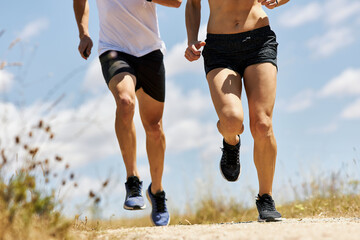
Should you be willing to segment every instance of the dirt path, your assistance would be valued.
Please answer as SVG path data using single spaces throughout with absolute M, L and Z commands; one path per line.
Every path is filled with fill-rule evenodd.
M 179 225 L 164 227 L 125 228 L 120 229 L 103 231 L 98 233 L 96 239 L 110 239 L 133 240 L 137 239 L 142 240 L 214 240 L 218 239 L 231 240 L 248 240 L 273 239 L 280 240 L 284 239 L 303 240 L 307 240 L 311 239 L 318 240 L 328 240 L 332 239 L 341 240 L 360 240 L 360 218 L 337 218 L 315 219 L 305 218 L 307 219 L 287 219 L 281 222 L 275 223 L 265 223 L 251 222 L 231 223 L 204 225 Z M 86 234 L 83 233 L 82 236 L 87 239 Z

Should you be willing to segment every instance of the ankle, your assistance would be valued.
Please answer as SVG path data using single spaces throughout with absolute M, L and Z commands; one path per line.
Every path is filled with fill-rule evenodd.
M 238 144 L 239 143 L 239 139 L 236 135 L 235 137 L 224 137 L 224 141 L 227 145 L 234 146 Z
M 235 141 L 227 141 L 229 140 L 224 138 L 223 140 L 223 144 L 225 148 L 230 149 L 239 148 L 240 144 L 240 139 L 238 138 L 239 139 L 235 139 Z
M 272 192 L 259 192 L 258 195 L 260 197 L 265 196 L 263 195 L 268 195 L 272 197 Z
M 127 172 L 126 180 L 127 180 L 131 177 L 135 177 L 139 178 L 140 181 L 140 175 L 136 172 L 138 171 L 129 171 L 131 172 Z
M 154 195 L 159 192 L 163 191 L 163 189 L 161 185 L 157 186 L 158 185 L 154 185 L 152 184 L 150 189 L 152 194 Z

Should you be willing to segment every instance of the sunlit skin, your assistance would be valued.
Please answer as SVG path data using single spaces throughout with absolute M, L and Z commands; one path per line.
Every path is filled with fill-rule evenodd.
M 136 133 L 133 120 L 135 109 L 135 99 L 138 99 L 139 110 L 141 119 L 146 135 L 146 147 L 150 168 L 150 172 L 152 181 L 151 190 L 153 194 L 163 190 L 162 181 L 162 176 L 164 167 L 165 143 L 165 137 L 162 125 L 162 120 L 164 104 L 152 98 L 141 89 L 135 92 L 136 78 L 134 75 L 125 72 L 114 76 L 110 81 L 109 88 L 113 95 L 117 106 L 115 124 L 115 130 L 121 152 L 126 169 L 127 178 L 131 176 L 136 176 L 140 177 L 136 162 Z M 87 0 L 74 0 L 73 4 L 76 20 L 78 25 L 80 42 L 78 48 L 81 57 L 87 60 L 91 53 L 93 45 L 88 29 L 89 13 L 89 5 Z M 181 4 L 183 0 L 154 0 L 151 2 L 165 6 L 178 8 Z
M 233 145 L 237 144 L 239 141 L 238 135 L 244 131 L 243 119 L 244 120 L 241 97 L 241 93 L 243 85 L 245 89 L 248 101 L 250 124 L 250 130 L 254 139 L 254 162 L 257 169 L 259 184 L 259 195 L 267 194 L 272 195 L 272 187 L 275 169 L 277 147 L 272 125 L 272 119 L 276 93 L 276 80 L 277 70 L 275 66 L 270 63 L 262 63 L 249 66 L 245 69 L 244 76 L 232 70 L 224 68 L 218 68 L 214 69 L 207 74 L 207 79 L 213 103 L 219 119 L 217 126 L 218 130 L 222 135 L 227 143 Z M 288 0 L 208 0 L 210 10 L 210 14 L 207 25 L 207 32 L 214 34 L 230 34 L 244 32 L 263 27 L 269 25 L 269 20 L 263 8 L 274 9 L 288 2 Z M 198 33 L 200 24 L 201 4 L 201 0 L 188 0 L 186 6 L 186 24 L 188 40 L 188 46 L 185 51 L 184 57 L 191 62 L 199 59 L 201 55 L 201 47 L 205 46 L 206 42 L 198 40 Z M 233 82 L 231 86 L 227 85 L 225 80 Z M 241 79 L 243 77 L 243 84 Z

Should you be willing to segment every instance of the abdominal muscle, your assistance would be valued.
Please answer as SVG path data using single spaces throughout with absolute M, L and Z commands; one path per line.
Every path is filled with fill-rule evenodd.
M 227 34 L 238 33 L 248 31 L 265 26 L 269 25 L 269 20 L 260 3 L 256 0 L 209 0 L 210 14 L 207 29 L 207 33 L 218 34 Z

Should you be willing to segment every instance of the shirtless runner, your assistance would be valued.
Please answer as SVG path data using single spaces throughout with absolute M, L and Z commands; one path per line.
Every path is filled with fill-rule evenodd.
M 219 119 L 217 126 L 218 130 L 223 137 L 222 157 L 220 163 L 220 170 L 224 178 L 229 181 L 235 181 L 239 178 L 241 169 L 239 157 L 240 141 L 240 135 L 244 130 L 243 121 L 244 117 L 241 98 L 242 86 L 242 78 L 247 97 L 250 122 L 250 128 L 254 141 L 254 162 L 257 169 L 259 184 L 259 191 L 256 201 L 256 205 L 259 212 L 258 221 L 281 221 L 281 214 L 276 210 L 274 201 L 272 197 L 272 189 L 277 150 L 276 142 L 272 126 L 272 118 L 276 92 L 277 62 L 277 45 L 276 36 L 269 26 L 269 19 L 261 6 L 273 9 L 286 3 L 290 0 L 209 0 L 210 14 L 207 26 L 207 36 L 205 42 L 198 40 L 198 33 L 200 24 L 201 0 L 188 0 L 186 6 L 186 24 L 188 40 L 188 46 L 185 52 L 185 57 L 190 61 L 194 61 L 200 58 L 201 54 L 200 48 L 204 47 L 202 54 L 204 58 L 205 71 L 213 103 Z

